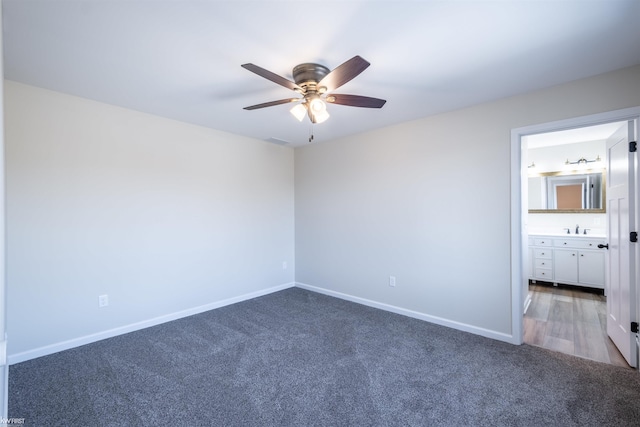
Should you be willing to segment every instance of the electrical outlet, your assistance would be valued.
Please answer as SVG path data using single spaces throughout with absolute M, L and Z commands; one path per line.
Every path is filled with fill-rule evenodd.
M 287 269 L 287 263 L 288 262 L 284 261 L 282 263 L 282 269 L 285 270 Z
M 105 307 L 109 305 L 108 297 L 109 296 L 105 294 L 99 296 L 99 307 Z
M 391 287 L 395 287 L 396 285 L 396 277 L 394 276 L 389 276 L 389 286 Z

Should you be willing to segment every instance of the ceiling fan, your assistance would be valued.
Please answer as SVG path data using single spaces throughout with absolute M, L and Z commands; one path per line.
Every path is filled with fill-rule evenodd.
M 313 123 L 322 123 L 330 117 L 326 109 L 326 103 L 330 103 L 356 107 L 375 108 L 381 108 L 387 100 L 363 96 L 331 93 L 336 89 L 353 79 L 366 69 L 371 64 L 359 56 L 355 56 L 331 71 L 325 66 L 314 63 L 304 63 L 293 67 L 293 74 L 294 82 L 251 63 L 243 64 L 242 67 L 264 78 L 301 94 L 303 98 L 288 98 L 245 107 L 244 110 L 252 110 L 289 103 L 300 102 L 289 111 L 301 122 L 306 114 Z

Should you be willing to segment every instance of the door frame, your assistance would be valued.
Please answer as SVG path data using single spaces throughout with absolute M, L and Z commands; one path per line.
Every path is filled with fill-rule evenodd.
M 530 135 L 560 131 L 626 120 L 636 120 L 636 140 L 640 134 L 640 106 L 628 108 L 533 125 L 511 129 L 511 275 L 512 305 L 512 343 L 517 344 L 523 344 L 524 326 L 523 315 L 530 302 L 528 298 L 528 277 L 525 267 L 528 257 L 528 213 L 526 204 L 528 199 L 527 186 L 527 149 L 526 142 L 522 141 L 522 137 Z M 636 296 L 636 302 L 632 308 L 631 319 L 637 321 L 640 310 L 640 293 L 634 291 L 640 283 L 640 268 L 634 272 L 634 276 L 630 277 L 632 293 Z M 635 221 L 636 227 L 640 226 L 640 187 L 635 187 Z M 635 251 L 635 260 L 630 260 L 640 266 L 640 248 Z M 634 164 L 634 171 L 636 178 L 640 172 L 637 155 Z

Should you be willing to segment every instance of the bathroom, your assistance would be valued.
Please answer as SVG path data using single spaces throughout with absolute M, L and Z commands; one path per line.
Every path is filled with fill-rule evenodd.
M 526 225 L 529 237 L 529 291 L 525 312 L 525 343 L 607 363 L 628 366 L 607 335 L 607 319 L 605 267 L 608 244 L 607 240 L 606 187 L 607 141 L 624 123 L 618 122 L 527 137 L 528 179 L 527 195 L 529 211 Z

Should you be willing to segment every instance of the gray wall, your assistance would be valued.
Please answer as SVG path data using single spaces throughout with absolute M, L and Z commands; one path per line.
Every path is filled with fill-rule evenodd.
M 6 82 L 7 244 L 9 353 L 15 362 L 185 314 L 226 301 L 233 301 L 294 284 L 293 149 L 211 130 L 12 82 Z M 99 309 L 97 296 L 108 293 L 110 305 Z
M 640 65 L 559 86 L 398 125 L 369 133 L 296 149 L 295 159 L 296 237 L 296 281 L 310 288 L 383 307 L 510 342 L 512 335 L 510 200 L 511 149 L 511 129 L 531 125 L 640 105 Z M 396 288 L 389 287 L 389 275 L 396 276 Z

